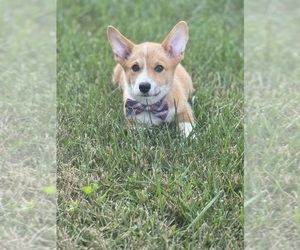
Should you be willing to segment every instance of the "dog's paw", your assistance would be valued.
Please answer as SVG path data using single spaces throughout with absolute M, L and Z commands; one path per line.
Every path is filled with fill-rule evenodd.
M 191 138 L 195 139 L 193 138 L 195 138 L 195 135 L 196 134 L 192 133 L 194 128 L 192 124 L 189 122 L 181 122 L 180 124 L 179 122 L 179 127 L 181 132 L 186 136 L 184 137 L 189 137 L 191 134 Z

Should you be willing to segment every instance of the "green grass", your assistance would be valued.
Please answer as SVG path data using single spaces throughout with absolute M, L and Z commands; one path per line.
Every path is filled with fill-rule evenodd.
M 27 1 L 23 4 L 18 1 L 2 1 L 0 10 L 1 18 L 0 43 L 0 80 L 1 84 L 0 95 L 0 213 L 0 249 L 53 249 L 56 245 L 56 201 L 55 190 L 51 193 L 47 187 L 55 187 L 56 179 L 55 152 L 55 126 L 56 122 L 55 87 L 56 60 L 55 53 L 55 4 L 50 2 Z
M 58 249 L 67 249 L 243 249 L 243 41 L 243 5 L 242 1 L 161 1 L 58 1 L 57 24 L 57 69 L 58 131 L 57 136 L 58 184 L 58 211 L 57 215 Z M 126 129 L 122 107 L 121 91 L 111 86 L 111 75 L 115 63 L 106 35 L 107 25 L 114 25 L 124 34 L 135 42 L 150 41 L 160 42 L 179 20 L 187 20 L 190 30 L 190 37 L 183 64 L 192 77 L 196 90 L 193 106 L 196 122 L 197 140 L 191 140 L 176 136 L 176 126 L 166 126 L 132 133 Z
M 300 202 L 299 196 L 300 188 L 299 160 L 300 152 L 300 117 L 299 113 L 300 99 L 299 80 L 300 76 L 298 50 L 299 52 L 299 29 L 298 25 L 300 17 L 299 8 L 295 8 L 297 2 L 293 0 L 285 2 L 271 1 L 261 1 L 258 6 L 249 1 L 246 5 L 245 20 L 245 244 L 248 249 L 299 249 L 300 241 L 300 212 L 299 208 Z

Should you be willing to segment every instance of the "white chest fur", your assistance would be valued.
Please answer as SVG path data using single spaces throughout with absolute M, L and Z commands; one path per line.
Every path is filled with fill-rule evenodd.
M 136 116 L 135 118 L 138 123 L 142 123 L 148 126 L 157 125 L 155 126 L 162 124 L 163 122 L 167 122 L 168 123 L 173 122 L 175 114 L 175 110 L 174 108 L 170 108 L 168 111 L 168 114 L 165 120 L 163 120 L 151 113 L 146 111 L 141 113 L 137 115 Z

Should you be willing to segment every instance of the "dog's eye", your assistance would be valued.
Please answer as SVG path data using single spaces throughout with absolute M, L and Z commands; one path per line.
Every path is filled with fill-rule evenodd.
M 163 71 L 164 69 L 164 67 L 160 65 L 159 65 L 155 67 L 154 70 L 159 73 Z
M 130 68 L 135 72 L 136 72 L 140 70 L 140 67 L 136 64 L 135 64 Z

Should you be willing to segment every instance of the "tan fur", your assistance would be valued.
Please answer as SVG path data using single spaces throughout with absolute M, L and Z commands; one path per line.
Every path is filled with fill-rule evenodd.
M 172 47 L 177 46 L 172 40 L 177 39 L 184 49 L 186 43 L 188 38 L 188 30 L 185 22 L 179 22 L 173 29 L 162 43 L 162 44 L 148 42 L 136 45 L 126 38 L 117 30 L 111 26 L 108 27 L 108 36 L 113 50 L 115 54 L 116 61 L 118 62 L 114 70 L 112 82 L 122 89 L 124 96 L 124 101 L 126 100 L 125 89 L 134 85 L 142 72 L 147 75 L 147 77 L 155 82 L 155 87 L 163 89 L 165 85 L 169 90 L 166 94 L 167 101 L 170 109 L 176 107 L 179 122 L 188 122 L 194 124 L 194 120 L 191 107 L 187 101 L 194 91 L 192 81 L 189 75 L 180 63 L 184 56 L 183 51 L 179 53 Z M 154 70 L 157 65 L 163 66 L 164 70 L 159 73 Z M 133 72 L 132 67 L 136 63 L 141 69 L 137 72 Z M 150 101 L 151 97 L 148 98 Z M 180 39 L 178 38 L 180 34 Z

